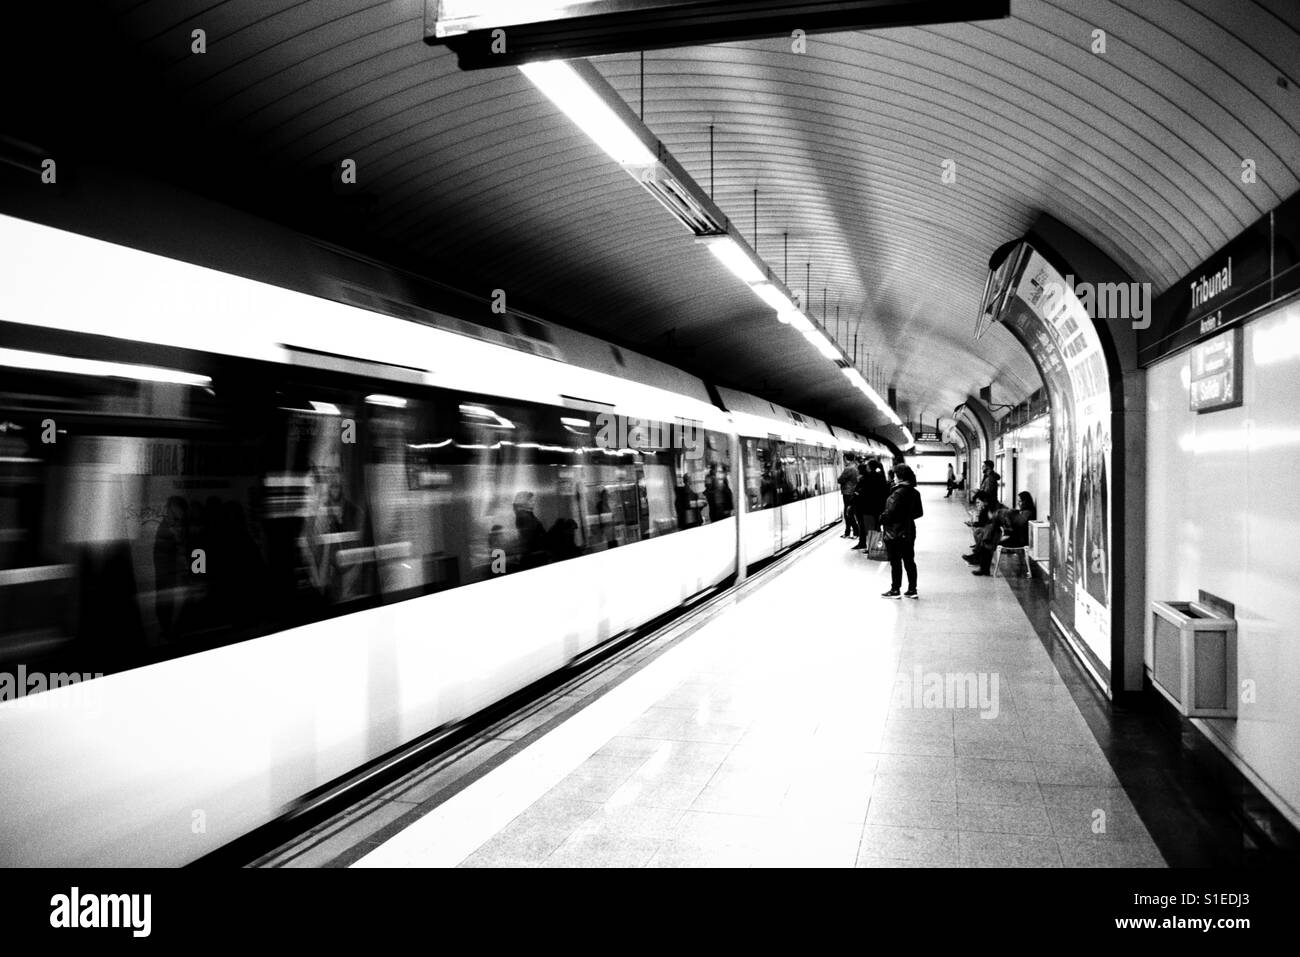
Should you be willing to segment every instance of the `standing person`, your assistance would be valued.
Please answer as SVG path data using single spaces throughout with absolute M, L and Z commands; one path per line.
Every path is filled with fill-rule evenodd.
M 914 555 L 916 531 L 915 520 L 923 516 L 922 500 L 915 486 L 915 475 L 908 465 L 899 465 L 895 470 L 895 482 L 880 517 L 883 534 L 891 568 L 891 588 L 881 596 L 894 599 L 905 597 L 917 599 L 917 572 Z M 904 569 L 908 579 L 908 590 L 900 595 L 899 590 Z
M 884 508 L 889 491 L 889 483 L 884 475 L 882 466 L 878 459 L 872 458 L 865 463 L 855 497 L 855 503 L 859 528 L 859 544 L 854 546 L 855 550 L 865 550 L 869 554 L 872 543 L 876 540 L 880 530 L 879 517 Z
M 983 464 L 983 471 L 979 491 L 985 492 L 985 501 L 990 503 L 998 501 L 1000 476 L 994 469 L 994 463 L 990 460 L 985 460 Z
M 951 498 L 953 492 L 956 484 L 955 470 L 952 463 L 947 464 L 947 490 L 945 498 Z
M 857 537 L 857 526 L 853 504 L 854 496 L 859 479 L 859 472 L 852 453 L 845 453 L 845 467 L 838 479 L 843 499 L 845 530 L 842 538 Z

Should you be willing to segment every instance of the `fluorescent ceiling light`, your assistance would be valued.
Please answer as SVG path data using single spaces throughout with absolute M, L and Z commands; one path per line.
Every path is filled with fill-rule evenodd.
M 655 162 L 655 156 L 642 140 L 574 70 L 568 63 L 561 60 L 524 63 L 518 67 L 553 103 L 614 160 L 622 165 L 644 166 Z
M 806 335 L 810 331 L 815 331 L 815 328 L 807 316 L 800 312 L 796 312 L 788 316 L 790 325 Z
M 714 256 L 738 278 L 747 283 L 752 284 L 767 282 L 766 274 L 743 247 L 731 237 L 725 236 L 702 238 L 698 241 L 704 244 Z
M 318 413 L 332 415 L 336 416 L 340 415 L 340 410 L 336 404 L 321 401 L 309 400 L 312 410 Z
M 589 420 L 573 417 L 561 417 L 561 423 L 566 426 L 585 429 L 590 427 L 591 424 Z
M 365 401 L 369 404 L 395 408 L 406 408 L 408 402 L 405 398 L 381 394 L 367 395 Z
M 834 359 L 839 358 L 839 351 L 820 331 L 810 327 L 809 329 L 803 330 L 803 334 L 818 350 L 824 357 Z
M 763 282 L 751 285 L 752 290 L 780 314 L 798 311 L 794 303 L 771 282 Z
M 205 387 L 211 386 L 210 377 L 167 368 L 75 358 L 56 355 L 0 348 L 0 366 L 98 377 L 128 378 L 137 380 Z

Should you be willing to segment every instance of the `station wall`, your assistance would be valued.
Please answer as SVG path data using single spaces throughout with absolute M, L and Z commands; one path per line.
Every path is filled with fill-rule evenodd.
M 1042 416 L 1005 433 L 1001 438 L 1003 449 L 1016 449 L 1015 483 L 1013 488 L 1010 466 L 1004 466 L 1004 502 L 1010 507 L 1016 507 L 1016 498 L 1019 492 L 1027 491 L 1033 496 L 1040 520 L 1047 520 L 1050 510 L 1050 422 L 1048 416 Z
M 1300 300 L 1294 300 L 1247 324 L 1243 331 L 1243 405 L 1200 415 L 1189 410 L 1190 352 L 1185 351 L 1148 368 L 1146 596 L 1148 609 L 1152 600 L 1196 600 L 1200 588 L 1235 604 L 1238 627 L 1238 678 L 1247 692 L 1239 702 L 1239 718 L 1198 720 L 1198 726 L 1269 794 L 1294 823 L 1300 823 L 1300 680 L 1300 427 Z M 1143 661 L 1151 668 L 1151 621 L 1147 613 Z

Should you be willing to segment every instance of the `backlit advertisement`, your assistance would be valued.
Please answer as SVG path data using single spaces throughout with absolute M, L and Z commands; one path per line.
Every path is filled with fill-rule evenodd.
M 1000 319 L 1031 353 L 1048 389 L 1052 432 L 1050 506 L 1052 579 L 1051 612 L 1058 626 L 1089 652 L 1102 677 L 1108 681 L 1111 662 L 1111 466 L 1111 403 L 1106 360 L 1092 320 L 1060 274 L 1038 253 L 1030 250 Z

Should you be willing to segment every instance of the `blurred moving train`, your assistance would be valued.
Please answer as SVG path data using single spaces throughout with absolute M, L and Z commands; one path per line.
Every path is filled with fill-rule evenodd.
M 563 328 L 486 307 L 471 321 L 424 307 L 416 279 L 375 265 L 338 267 L 339 250 L 306 240 L 276 261 L 295 264 L 284 284 L 272 284 L 7 216 L 0 218 L 0 683 L 0 865 L 177 865 L 192 861 L 292 809 L 302 797 L 436 729 L 453 724 L 839 520 L 838 478 L 844 450 L 890 455 L 887 446 Z

